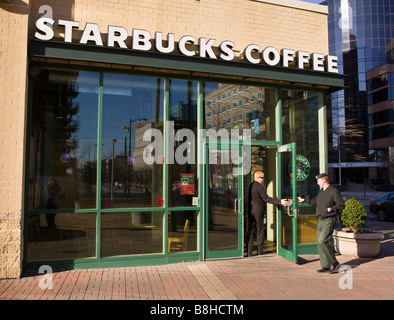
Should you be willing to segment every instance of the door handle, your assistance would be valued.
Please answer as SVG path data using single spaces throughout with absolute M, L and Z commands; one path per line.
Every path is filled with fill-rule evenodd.
M 287 208 L 287 212 L 288 216 L 292 217 L 293 216 L 290 212 L 290 205 L 288 205 Z
M 243 212 L 241 212 L 241 202 L 245 199 L 241 198 L 239 199 L 234 199 L 234 212 L 239 214 L 243 214 Z
M 296 209 L 292 210 L 291 207 L 292 209 L 293 200 L 291 199 L 285 199 L 290 202 L 291 202 L 291 204 L 287 206 L 287 212 L 288 216 L 292 217 L 296 217 L 297 219 L 298 215 L 298 205 L 296 202 Z
M 239 199 L 238 200 L 238 214 L 245 214 L 242 212 L 240 212 L 244 210 L 241 210 L 241 202 L 245 201 L 243 200 L 245 199 L 241 198 Z

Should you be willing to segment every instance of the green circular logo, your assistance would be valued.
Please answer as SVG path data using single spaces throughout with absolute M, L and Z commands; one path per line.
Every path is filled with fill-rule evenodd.
M 308 160 L 308 159 L 301 155 L 296 155 L 296 179 L 297 181 L 301 181 L 305 180 L 308 176 L 310 172 L 310 164 Z M 290 160 L 289 165 L 289 173 L 293 172 L 292 171 L 292 163 Z

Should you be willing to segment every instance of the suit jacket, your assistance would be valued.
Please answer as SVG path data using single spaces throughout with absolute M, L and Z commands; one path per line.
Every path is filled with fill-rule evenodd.
M 265 188 L 261 184 L 256 181 L 255 181 L 249 186 L 248 195 L 248 206 L 247 210 L 248 214 L 265 214 L 266 210 L 266 203 L 276 204 L 280 204 L 281 202 L 279 199 L 273 198 L 269 196 L 268 195 Z

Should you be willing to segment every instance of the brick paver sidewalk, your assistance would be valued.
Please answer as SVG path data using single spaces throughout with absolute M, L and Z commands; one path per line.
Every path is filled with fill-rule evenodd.
M 394 299 L 394 241 L 393 222 L 380 222 L 375 219 L 368 222 L 367 227 L 384 232 L 380 254 L 375 258 L 354 258 L 340 255 L 336 257 L 343 266 L 347 266 L 345 271 L 335 274 L 321 274 L 315 271 L 321 268 L 318 256 L 304 256 L 298 265 L 274 254 L 248 258 L 184 263 L 157 266 L 99 269 L 62 271 L 51 274 L 39 274 L 25 275 L 20 279 L 0 280 L 0 300 L 149 300 L 189 300 L 197 302 L 203 300 L 293 300 L 342 300 L 346 299 L 359 300 L 390 300 Z
M 159 266 L 80 270 L 58 272 L 51 275 L 36 275 L 14 280 L 0 280 L 0 300 L 30 299 L 43 300 L 123 300 L 128 299 L 143 300 L 147 299 L 162 300 L 240 300 L 267 299 L 286 300 L 293 299 L 336 299 L 394 299 L 394 256 L 372 259 L 354 259 L 343 256 L 338 256 L 339 263 L 350 266 L 347 271 L 336 274 L 320 274 L 315 271 L 321 267 L 317 256 L 309 256 L 299 264 L 294 264 L 276 255 L 240 259 L 187 263 Z M 52 276 L 52 284 L 47 280 Z

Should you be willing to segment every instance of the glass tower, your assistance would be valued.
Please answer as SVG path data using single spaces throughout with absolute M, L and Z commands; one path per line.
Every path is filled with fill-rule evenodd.
M 346 75 L 345 82 L 346 89 L 330 94 L 328 104 L 331 105 L 328 122 L 329 130 L 329 167 L 333 182 L 342 183 L 363 183 L 367 180 L 374 184 L 394 184 L 394 37 L 394 0 L 329 0 L 322 3 L 328 5 L 329 11 L 328 21 L 330 54 L 338 56 L 338 65 L 340 72 Z

